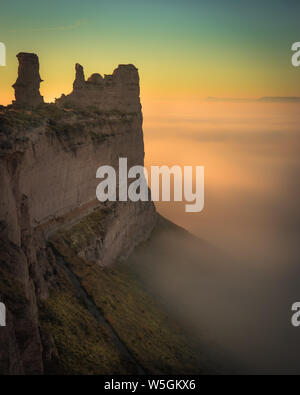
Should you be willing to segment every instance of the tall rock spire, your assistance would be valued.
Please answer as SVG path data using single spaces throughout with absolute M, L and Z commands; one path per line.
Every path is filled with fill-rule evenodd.
M 74 91 L 79 90 L 85 86 L 85 80 L 84 71 L 83 67 L 79 64 L 78 63 L 75 65 L 76 77 L 75 75 L 75 80 L 73 84 Z
M 15 99 L 16 99 L 13 103 L 16 107 L 29 108 L 35 108 L 40 104 L 44 103 L 43 97 L 40 94 L 40 84 L 42 80 L 39 73 L 39 60 L 37 54 L 25 53 L 19 53 L 17 56 L 19 63 L 18 73 L 18 77 L 16 83 L 12 86 L 15 90 Z

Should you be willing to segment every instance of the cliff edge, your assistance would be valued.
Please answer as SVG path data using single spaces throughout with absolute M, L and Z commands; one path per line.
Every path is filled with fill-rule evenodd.
M 44 331 L 41 324 L 42 305 L 47 304 L 53 294 L 63 290 L 71 298 L 76 297 L 76 291 L 64 271 L 57 263 L 57 252 L 49 241 L 62 231 L 78 236 L 76 247 L 78 256 L 100 267 L 109 266 L 121 258 L 126 258 L 136 245 L 149 237 L 157 219 L 154 205 L 150 202 L 126 202 L 100 203 L 96 198 L 96 169 L 102 165 L 110 165 L 117 169 L 119 157 L 127 157 L 129 166 L 144 164 L 144 150 L 141 108 L 139 94 L 139 77 L 137 69 L 131 65 L 120 65 L 110 77 L 93 74 L 86 82 L 82 66 L 77 65 L 73 92 L 51 104 L 45 104 L 39 90 L 41 81 L 38 57 L 34 54 L 21 53 L 17 56 L 19 61 L 18 79 L 13 86 L 15 90 L 15 100 L 11 106 L 0 108 L 0 183 L 1 187 L 0 214 L 0 299 L 7 306 L 7 327 L 0 330 L 0 373 L 5 374 L 45 374 L 45 366 L 60 357 L 56 342 L 51 331 Z M 90 326 L 96 328 L 98 324 L 94 322 Z M 119 350 L 114 350 L 116 359 Z M 100 342 L 105 342 L 101 336 Z

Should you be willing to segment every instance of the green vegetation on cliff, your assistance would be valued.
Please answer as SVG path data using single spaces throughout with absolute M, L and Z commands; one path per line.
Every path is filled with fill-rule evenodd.
M 94 213 L 79 224 L 70 229 L 53 236 L 50 241 L 55 251 L 62 257 L 79 281 L 88 296 L 102 313 L 107 321 L 131 355 L 146 372 L 156 374 L 199 373 L 198 365 L 192 349 L 178 326 L 163 312 L 158 304 L 142 286 L 138 279 L 126 264 L 118 264 L 111 268 L 103 268 L 96 264 L 82 259 L 77 254 L 79 246 L 86 245 L 88 237 L 92 237 L 92 232 L 99 232 L 99 213 Z M 63 363 L 67 368 L 68 373 L 86 372 L 87 366 L 80 367 L 82 363 L 86 364 L 84 348 L 77 349 L 76 342 L 82 340 L 84 332 L 81 321 L 86 322 L 83 327 L 90 327 L 93 346 L 88 352 L 92 361 L 98 360 L 92 372 L 103 367 L 103 372 L 110 366 L 116 366 L 116 359 L 115 354 L 108 350 L 106 362 L 97 357 L 104 349 L 103 344 L 99 345 L 103 339 L 104 334 L 100 330 L 96 332 L 91 324 L 92 316 L 81 304 L 78 309 L 76 299 L 69 300 L 64 292 L 54 295 L 52 300 L 47 302 L 46 314 L 41 316 L 45 328 L 53 336 Z M 126 373 L 131 373 L 126 364 L 125 366 Z M 53 314 L 60 319 L 51 318 Z M 77 327 L 75 335 L 73 324 Z
M 96 322 L 95 318 L 91 315 L 81 303 L 72 290 L 70 285 L 69 289 L 53 293 L 49 299 L 40 305 L 40 320 L 42 324 L 42 329 L 53 338 L 58 354 L 57 358 L 53 361 L 44 361 L 45 364 L 46 374 L 62 374 L 73 375 L 84 374 L 88 375 L 105 374 L 124 374 L 135 373 L 135 369 L 127 361 L 123 359 L 105 327 Z

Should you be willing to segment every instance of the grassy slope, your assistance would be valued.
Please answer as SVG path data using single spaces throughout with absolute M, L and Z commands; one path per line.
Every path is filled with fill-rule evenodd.
M 77 254 L 80 242 L 86 245 L 87 238 L 99 230 L 95 224 L 95 219 L 99 217 L 99 213 L 94 213 L 72 229 L 52 237 L 51 243 L 68 264 L 71 270 L 76 274 L 85 290 L 105 316 L 129 351 L 147 372 L 155 374 L 171 373 L 200 373 L 198 365 L 191 346 L 178 326 L 164 313 L 159 305 L 142 285 L 135 273 L 125 264 L 119 264 L 111 268 L 102 268 L 90 262 L 84 261 Z M 74 297 L 71 300 L 65 292 L 54 294 L 45 307 L 41 317 L 46 329 L 51 333 L 59 350 L 60 357 L 67 373 L 85 373 L 114 372 L 118 363 L 114 351 L 106 349 L 112 345 L 104 342 L 105 335 L 92 324 L 93 318 Z M 83 347 L 78 346 L 82 341 L 87 330 L 90 332 L 90 342 Z M 80 229 L 81 238 L 78 238 L 78 229 Z M 102 360 L 104 352 L 107 360 Z M 131 373 L 129 368 L 125 373 Z M 90 344 L 94 345 L 85 350 Z M 121 361 L 119 368 L 122 369 Z
M 105 327 L 98 323 L 81 302 L 78 297 L 71 283 L 62 269 L 57 268 L 59 277 L 60 289 L 53 292 L 51 296 L 48 300 L 41 303 L 39 307 L 40 316 L 40 320 L 43 332 L 53 339 L 58 352 L 58 357 L 51 361 L 50 363 L 46 361 L 46 373 L 51 374 L 120 374 L 135 373 L 135 369 L 124 360 L 117 349 Z

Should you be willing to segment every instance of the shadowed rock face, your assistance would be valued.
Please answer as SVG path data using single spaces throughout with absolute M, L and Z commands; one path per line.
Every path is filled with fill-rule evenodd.
M 40 84 L 42 80 L 39 73 L 39 61 L 38 56 L 34 54 L 24 53 L 19 53 L 17 56 L 19 63 L 18 73 L 18 77 L 16 83 L 12 86 L 15 90 L 15 100 L 13 104 L 18 107 L 29 108 L 34 108 L 36 107 L 44 102 L 43 98 L 40 94 Z

